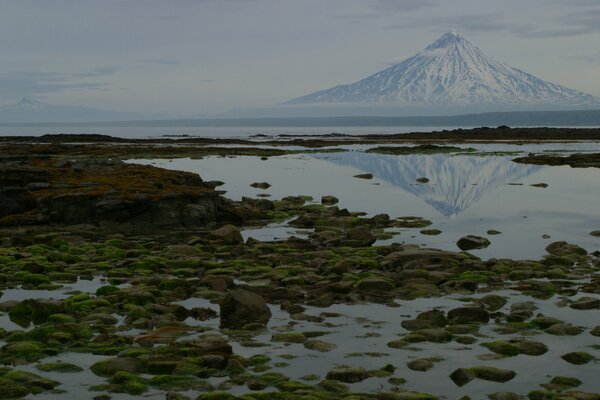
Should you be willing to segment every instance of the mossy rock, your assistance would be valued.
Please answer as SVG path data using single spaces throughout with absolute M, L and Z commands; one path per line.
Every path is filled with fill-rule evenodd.
M 17 399 L 22 398 L 26 396 L 30 393 L 29 389 L 25 386 L 14 382 L 10 380 L 0 377 L 0 399 Z
M 0 351 L 0 360 L 6 363 L 13 363 L 18 361 L 25 362 L 33 362 L 43 358 L 46 356 L 46 347 L 41 343 L 33 341 L 21 341 L 19 342 L 10 343 L 2 347 Z
M 99 361 L 92 365 L 90 369 L 95 374 L 99 376 L 109 377 L 114 375 L 116 373 L 122 371 L 133 373 L 141 372 L 144 366 L 144 362 L 138 358 L 128 357 L 119 357 L 110 359 Z
M 529 340 L 517 340 L 504 341 L 502 340 L 480 344 L 495 353 L 507 356 L 515 356 L 520 354 L 524 354 L 532 356 L 542 355 L 548 351 L 548 347 L 544 344 L 540 342 Z
M 81 372 L 84 369 L 77 365 L 69 363 L 61 362 L 52 363 L 42 364 L 36 365 L 36 368 L 40 370 L 40 371 L 49 372 L 73 373 Z
M 298 332 L 287 332 L 285 333 L 281 333 L 273 334 L 271 340 L 274 342 L 297 343 L 303 343 L 307 341 L 307 338 L 302 333 Z
M 572 352 L 570 353 L 564 354 L 561 358 L 569 363 L 576 365 L 581 365 L 586 364 L 593 360 L 594 358 L 592 355 L 586 352 Z

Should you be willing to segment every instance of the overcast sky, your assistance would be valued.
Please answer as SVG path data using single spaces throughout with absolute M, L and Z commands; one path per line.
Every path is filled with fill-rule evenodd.
M 494 58 L 550 81 L 600 96 L 600 0 L 210 0 L 0 0 L 0 105 L 28 97 L 55 104 L 81 105 L 113 110 L 180 115 L 198 115 L 235 108 L 270 106 L 313 91 L 356 81 L 414 54 L 449 30 L 457 31 Z

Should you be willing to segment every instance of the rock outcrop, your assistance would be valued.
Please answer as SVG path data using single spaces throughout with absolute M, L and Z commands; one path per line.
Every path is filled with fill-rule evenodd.
M 67 225 L 86 224 L 125 229 L 137 229 L 183 227 L 190 228 L 212 226 L 218 221 L 235 222 L 239 221 L 228 202 L 203 181 L 197 174 L 166 170 L 149 166 L 130 164 L 110 159 L 75 162 L 33 157 L 21 162 L 0 165 L 0 226 L 52 224 Z

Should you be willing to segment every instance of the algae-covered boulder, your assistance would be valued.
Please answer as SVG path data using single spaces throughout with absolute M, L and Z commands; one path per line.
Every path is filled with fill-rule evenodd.
M 221 327 L 226 328 L 241 328 L 248 324 L 258 323 L 263 325 L 267 324 L 271 316 L 270 310 L 263 297 L 250 291 L 243 289 L 236 289 L 229 292 L 220 305 L 220 315 Z

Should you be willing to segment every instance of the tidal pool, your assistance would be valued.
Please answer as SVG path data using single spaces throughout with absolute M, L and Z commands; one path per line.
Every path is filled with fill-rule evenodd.
M 402 229 L 400 235 L 380 244 L 395 242 L 417 244 L 456 251 L 456 242 L 462 235 L 473 234 L 488 237 L 492 243 L 488 248 L 472 251 L 481 258 L 502 257 L 526 259 L 540 257 L 549 243 L 560 240 L 576 243 L 591 251 L 600 248 L 598 238 L 590 236 L 589 232 L 600 228 L 600 171 L 594 168 L 577 169 L 566 166 L 551 167 L 513 163 L 512 156 L 434 154 L 430 155 L 387 155 L 355 151 L 270 157 L 266 162 L 256 157 L 208 157 L 198 160 L 185 159 L 165 160 L 136 160 L 136 162 L 198 173 L 205 180 L 221 180 L 226 184 L 218 189 L 226 191 L 225 196 L 238 201 L 244 196 L 255 197 L 260 194 L 269 194 L 272 200 L 291 195 L 310 195 L 318 202 L 323 195 L 333 195 L 339 198 L 339 207 L 355 211 L 364 211 L 371 215 L 386 213 L 392 217 L 419 216 L 432 221 L 432 227 L 443 232 L 436 236 L 422 235 L 419 229 Z M 598 150 L 599 144 L 575 144 L 565 145 L 476 145 L 480 151 L 514 151 L 518 148 L 525 152 Z M 252 231 L 264 241 L 292 234 L 282 225 Z M 251 188 L 250 183 L 267 180 L 272 186 L 266 190 Z M 359 173 L 371 173 L 375 177 L 370 180 L 353 178 Z M 430 182 L 418 183 L 416 178 L 427 177 Z M 530 186 L 539 183 L 548 184 L 546 188 Z M 496 235 L 487 234 L 488 230 L 501 231 Z

